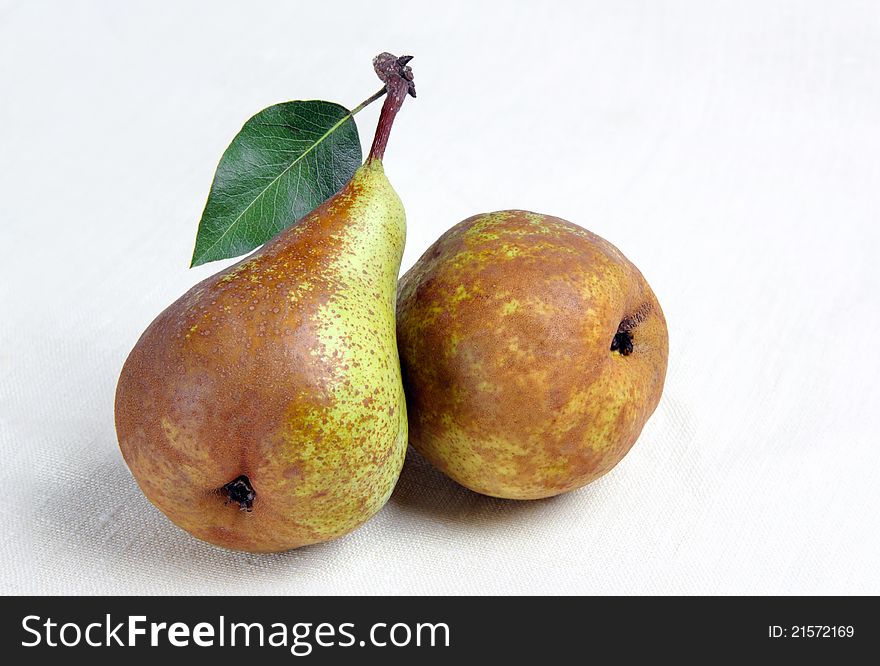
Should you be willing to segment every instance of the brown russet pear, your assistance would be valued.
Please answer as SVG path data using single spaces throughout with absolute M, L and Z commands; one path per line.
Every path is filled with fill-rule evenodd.
M 434 465 L 456 481 L 477 492 L 502 498 L 533 499 L 548 497 L 581 487 L 609 471 L 628 453 L 660 400 L 667 366 L 668 344 L 666 321 L 656 297 L 638 269 L 612 244 L 582 228 L 559 218 L 517 209 L 473 216 L 444 233 L 401 279 L 398 298 L 398 338 L 409 416 L 410 443 Z
M 407 442 L 407 422 L 395 336 L 396 283 L 405 240 L 405 218 L 402 204 L 385 176 L 382 161 L 391 125 L 407 93 L 415 95 L 407 58 L 382 54 L 373 62 L 388 91 L 369 158 L 337 194 L 242 261 L 196 285 L 157 317 L 140 338 L 123 367 L 116 394 L 116 426 L 121 451 L 145 496 L 176 524 L 199 538 L 227 548 L 258 552 L 281 551 L 338 537 L 361 525 L 385 504 L 401 471 Z

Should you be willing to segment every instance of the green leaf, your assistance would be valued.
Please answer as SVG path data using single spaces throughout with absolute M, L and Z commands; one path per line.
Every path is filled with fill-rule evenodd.
M 340 105 L 323 101 L 292 101 L 268 107 L 248 120 L 222 156 L 199 225 L 191 266 L 241 255 L 264 243 L 283 229 L 293 224 L 340 190 L 350 179 L 361 162 L 361 147 L 352 113 Z

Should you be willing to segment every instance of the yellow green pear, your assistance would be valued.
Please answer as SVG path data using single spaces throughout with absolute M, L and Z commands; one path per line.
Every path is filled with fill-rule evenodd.
M 556 495 L 583 486 L 611 470 L 631 448 L 660 400 L 667 366 L 668 338 L 665 318 L 656 297 L 638 269 L 614 245 L 578 226 L 555 217 L 517 209 L 474 216 L 453 227 L 431 246 L 401 280 L 398 298 L 398 337 L 409 415 L 410 443 L 434 465 L 456 481 L 475 491 L 500 498 L 535 499 Z
M 396 283 L 405 240 L 405 211 L 384 173 L 382 160 L 391 124 L 408 91 L 414 94 L 408 59 L 381 54 L 374 64 L 388 91 L 370 156 L 344 188 L 297 224 L 285 230 L 248 258 L 196 285 L 157 317 L 138 341 L 123 367 L 116 393 L 116 425 L 121 452 L 144 493 L 172 521 L 198 538 L 227 548 L 251 551 L 281 551 L 338 537 L 360 526 L 386 503 L 401 470 L 407 442 L 407 422 L 395 335 Z

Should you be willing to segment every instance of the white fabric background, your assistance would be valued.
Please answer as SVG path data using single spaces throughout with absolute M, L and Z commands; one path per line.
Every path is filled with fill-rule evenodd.
M 874 2 L 489 2 L 51 3 L 0 0 L 0 220 L 5 256 L 0 269 L 0 488 L 0 591 L 8 593 L 880 593 L 880 390 L 878 386 L 880 151 L 880 12 Z M 369 60 L 378 51 L 411 52 L 420 97 L 404 106 L 386 155 L 386 170 L 407 207 L 410 234 L 404 269 L 447 227 L 473 213 L 515 206 L 550 213 L 578 222 L 614 242 L 644 271 L 666 311 L 672 343 L 664 400 L 633 451 L 612 473 L 585 489 L 546 502 L 512 503 L 473 495 L 411 458 L 388 506 L 364 528 L 336 542 L 273 556 L 231 553 L 197 541 L 171 525 L 139 492 L 117 450 L 112 413 L 115 382 L 126 354 L 151 318 L 195 282 L 226 264 L 187 269 L 199 217 L 215 166 L 226 145 L 249 115 L 272 103 L 297 98 L 331 99 L 352 106 L 378 88 Z M 357 116 L 363 140 L 368 146 L 379 104 Z

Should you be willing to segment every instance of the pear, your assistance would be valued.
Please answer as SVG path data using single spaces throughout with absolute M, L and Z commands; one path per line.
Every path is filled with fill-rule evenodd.
M 664 316 L 657 299 L 639 270 L 612 244 L 580 227 L 555 217 L 516 209 L 474 216 L 453 227 L 436 241 L 401 280 L 398 299 L 398 337 L 410 422 L 410 443 L 431 463 L 459 483 L 475 491 L 500 498 L 535 499 L 556 495 L 585 485 L 612 469 L 631 448 L 659 401 L 667 368 L 668 336 Z
M 384 173 L 382 161 L 392 122 L 408 92 L 414 96 L 409 58 L 381 54 L 373 62 L 388 91 L 370 155 L 345 187 L 298 223 L 284 231 L 244 260 L 196 285 L 157 317 L 137 342 L 124 365 L 117 387 L 115 413 L 120 451 L 143 492 L 172 522 L 201 539 L 226 548 L 257 552 L 282 551 L 335 538 L 360 526 L 385 504 L 401 471 L 407 442 L 407 422 L 395 336 L 395 287 L 405 241 L 405 210 Z

